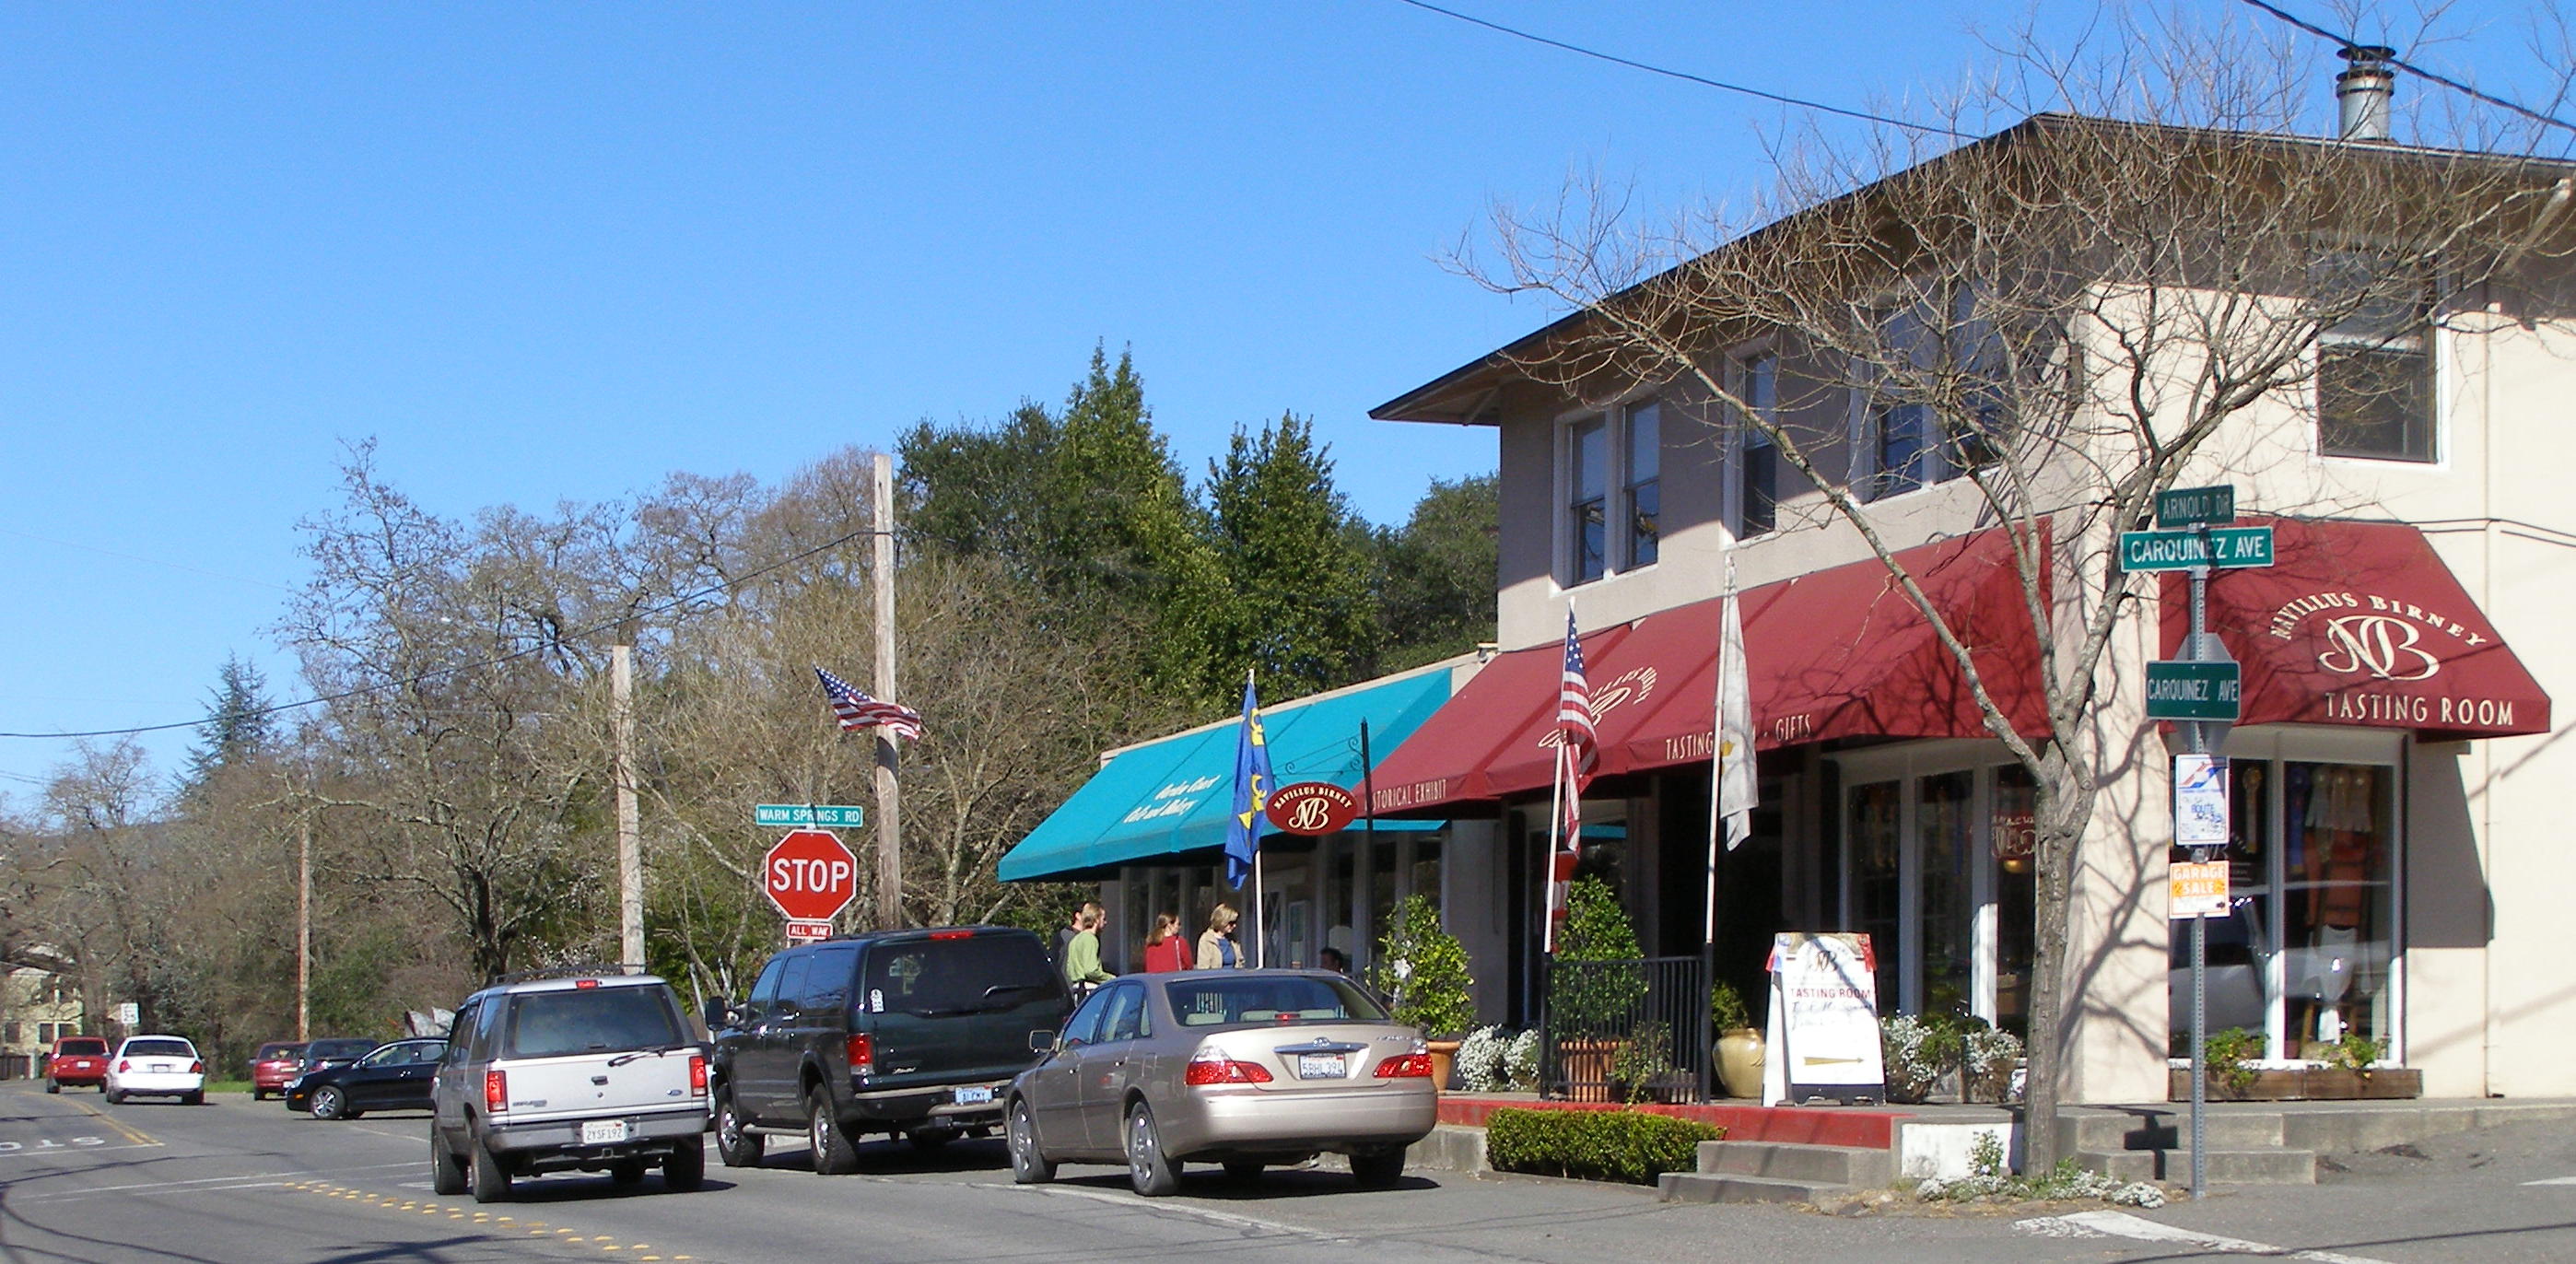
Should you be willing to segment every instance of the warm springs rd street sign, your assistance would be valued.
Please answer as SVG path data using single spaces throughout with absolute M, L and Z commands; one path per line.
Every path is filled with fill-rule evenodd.
M 2200 566 L 2223 568 L 2272 566 L 2274 561 L 2272 527 L 2213 528 L 2205 533 L 2188 530 L 2132 531 L 2120 533 L 2121 568 L 2129 572 L 2184 570 Z
M 863 807 L 858 805 L 823 805 L 761 804 L 755 806 L 754 825 L 763 828 L 859 828 L 865 825 Z

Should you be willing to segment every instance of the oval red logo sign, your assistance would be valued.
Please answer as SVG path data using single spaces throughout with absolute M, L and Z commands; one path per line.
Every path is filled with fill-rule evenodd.
M 1340 786 L 1323 782 L 1301 782 L 1282 787 L 1268 797 L 1265 811 L 1270 822 L 1282 832 L 1304 835 L 1330 834 L 1346 828 L 1359 813 L 1359 804 L 1355 796 Z

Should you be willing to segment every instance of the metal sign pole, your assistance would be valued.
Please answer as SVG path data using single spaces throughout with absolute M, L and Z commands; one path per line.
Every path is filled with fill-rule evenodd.
M 2205 1125 L 2207 1069 L 2206 1048 L 2206 916 L 2194 916 L 2192 920 L 2191 947 L 2192 1014 L 2191 1019 L 2191 1136 L 2190 1195 L 2196 1201 L 2205 1197 Z M 2207 589 L 2211 569 L 2205 565 L 2190 568 L 2190 657 L 2201 660 L 2206 633 Z M 2208 721 L 2194 721 L 2187 724 L 2188 744 L 2193 754 L 2212 755 Z M 2205 848 L 2193 848 L 2194 862 L 2207 860 Z M 2199 532 L 2206 542 L 2208 528 L 2204 525 Z

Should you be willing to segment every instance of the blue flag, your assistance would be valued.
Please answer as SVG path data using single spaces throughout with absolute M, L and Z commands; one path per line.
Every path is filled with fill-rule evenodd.
M 1229 884 L 1241 889 L 1249 879 L 1260 834 L 1265 823 L 1263 811 L 1275 785 L 1252 678 L 1247 675 L 1235 773 L 1234 808 L 1224 849 Z

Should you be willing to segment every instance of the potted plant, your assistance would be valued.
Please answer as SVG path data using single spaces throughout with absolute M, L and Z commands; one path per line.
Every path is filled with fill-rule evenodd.
M 1736 1098 L 1757 1098 L 1761 1095 L 1767 1045 L 1762 1031 L 1753 1025 L 1748 1008 L 1739 990 L 1730 981 L 1719 979 L 1712 986 L 1710 1000 L 1711 1027 L 1718 1033 L 1717 1048 L 1720 1081 L 1728 1096 Z
M 1426 896 L 1413 895 L 1396 907 L 1373 973 L 1372 982 L 1389 1000 L 1393 1019 L 1422 1031 L 1432 1059 L 1435 1086 L 1446 1089 L 1461 1037 L 1474 1025 L 1476 1015 L 1470 991 L 1473 981 L 1463 944 L 1442 926 L 1437 906 Z
M 1633 924 L 1613 889 L 1596 878 L 1577 878 L 1569 891 L 1567 916 L 1558 940 L 1547 996 L 1547 1029 L 1559 1055 L 1559 1068 L 1575 1100 L 1609 1101 L 1617 1049 L 1631 1037 L 1630 1027 L 1649 989 Z

